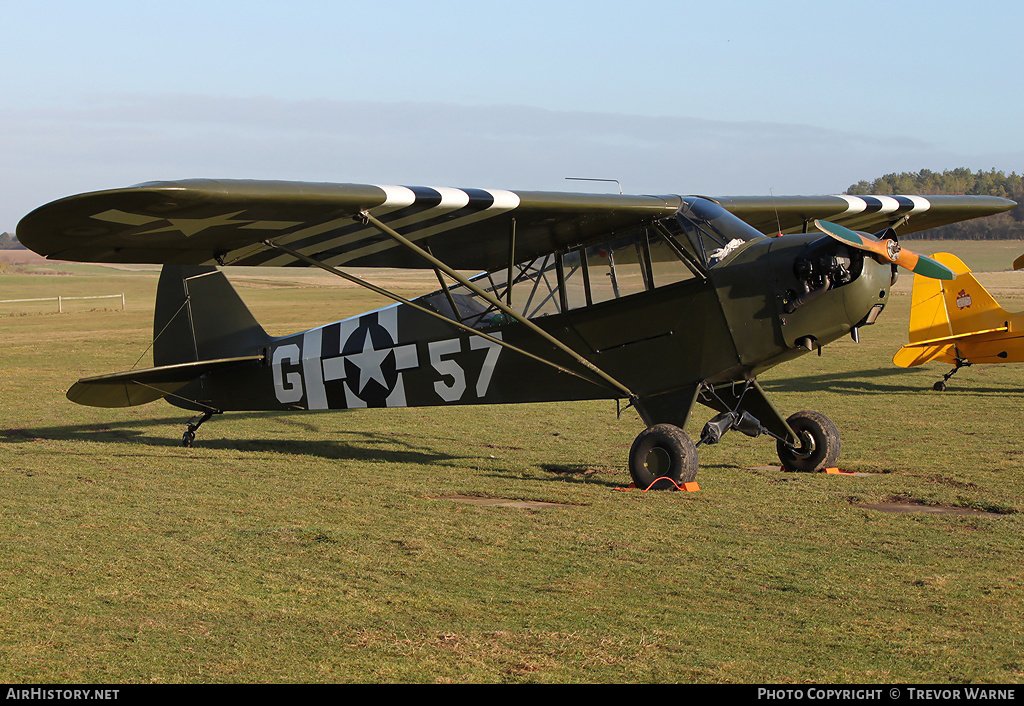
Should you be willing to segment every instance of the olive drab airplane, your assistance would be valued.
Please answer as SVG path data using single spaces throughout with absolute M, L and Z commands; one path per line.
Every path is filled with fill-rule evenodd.
M 182 180 L 76 195 L 40 207 L 22 220 L 16 232 L 21 243 L 52 259 L 94 262 L 163 264 L 155 308 L 153 367 L 81 379 L 67 393 L 72 401 L 109 408 L 164 400 L 196 413 L 182 439 L 190 446 L 200 425 L 217 413 L 240 410 L 310 410 L 613 399 L 633 405 L 646 426 L 630 448 L 629 469 L 637 486 L 646 488 L 690 481 L 697 475 L 697 445 L 715 443 L 729 430 L 774 438 L 782 464 L 793 470 L 815 470 L 834 465 L 840 453 L 839 430 L 818 412 L 779 413 L 757 382 L 758 373 L 871 325 L 886 305 L 897 264 L 926 276 L 952 278 L 947 267 L 899 248 L 894 231 L 909 232 L 1010 209 L 1014 202 L 996 197 L 843 196 L 710 198 L 257 181 Z M 319 267 L 394 299 L 391 306 L 290 336 L 270 337 L 249 312 L 217 266 Z M 410 300 L 353 276 L 349 267 L 429 268 L 437 272 L 439 290 Z M 685 430 L 698 402 L 714 412 L 695 444 Z
M 959 258 L 949 253 L 938 253 L 932 257 L 950 269 L 956 277 L 951 281 L 941 282 L 915 276 L 908 336 L 909 340 L 894 356 L 893 363 L 901 367 L 917 366 L 933 360 L 951 363 L 954 367 L 932 386 L 935 391 L 944 391 L 950 378 L 963 367 L 974 364 L 1024 362 L 1024 313 L 1009 313 L 999 305 Z M 1015 270 L 1024 261 L 1019 257 L 1014 263 Z

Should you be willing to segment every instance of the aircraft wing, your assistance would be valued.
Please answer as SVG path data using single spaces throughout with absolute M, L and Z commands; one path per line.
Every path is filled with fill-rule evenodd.
M 413 268 L 429 267 L 427 263 L 356 217 L 364 210 L 418 244 L 455 269 L 492 270 L 508 265 L 510 243 L 518 262 L 675 214 L 682 202 L 679 196 L 632 196 L 616 194 L 590 194 L 291 182 L 186 180 L 175 182 L 153 182 L 132 187 L 71 196 L 37 208 L 20 222 L 16 232 L 20 243 L 52 259 L 93 262 L 305 266 L 304 262 L 263 245 L 267 239 L 330 265 Z
M 1016 204 L 1012 200 L 991 196 L 935 195 L 925 196 L 907 195 L 877 196 L 832 195 L 828 196 L 725 197 L 715 198 L 721 205 L 763 233 L 791 233 L 813 231 L 812 223 L 814 219 L 821 219 L 840 224 L 852 229 L 868 232 L 880 231 L 906 217 L 906 222 L 897 229 L 900 235 L 1009 210 Z
M 329 265 L 411 268 L 429 267 L 425 261 L 358 217 L 364 211 L 418 244 L 452 268 L 466 270 L 493 270 L 507 266 L 510 259 L 520 262 L 570 246 L 598 240 L 673 215 L 683 203 L 681 197 L 469 189 L 243 180 L 185 180 L 174 182 L 152 182 L 126 188 L 80 194 L 46 204 L 26 216 L 17 227 L 17 239 L 27 247 L 52 259 L 92 262 L 305 266 L 304 261 L 263 243 L 267 240 Z M 909 232 L 1013 208 L 1014 202 L 994 197 L 936 196 L 794 196 L 786 197 L 724 197 L 715 200 L 763 233 L 800 232 L 816 217 L 861 230 L 878 230 L 908 215 L 909 221 L 899 232 Z

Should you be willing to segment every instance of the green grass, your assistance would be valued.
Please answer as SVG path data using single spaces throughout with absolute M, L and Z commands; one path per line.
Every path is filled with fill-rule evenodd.
M 734 434 L 701 451 L 700 493 L 626 492 L 625 457 L 641 422 L 608 402 L 321 413 L 224 415 L 204 425 L 194 449 L 178 445 L 187 414 L 164 403 L 114 411 L 76 406 L 62 396 L 74 378 L 129 368 L 149 343 L 156 271 L 60 265 L 70 276 L 0 274 L 0 298 L 126 293 L 127 311 L 15 312 L 1 318 L 5 371 L 0 450 L 4 479 L 0 507 L 0 681 L 15 682 L 1017 682 L 1024 678 L 1023 440 L 1018 428 L 1024 392 L 1024 366 L 975 366 L 960 371 L 942 395 L 929 389 L 947 366 L 896 369 L 890 358 L 905 340 L 911 278 L 901 278 L 887 310 L 857 346 L 847 339 L 765 374 L 761 382 L 781 410 L 817 409 L 834 418 L 843 435 L 842 467 L 868 475 L 789 474 L 778 471 L 773 441 Z M 364 292 L 323 280 L 293 280 L 275 271 L 235 275 L 241 294 L 272 332 L 285 333 L 357 313 L 379 303 Z M 981 244 L 941 244 L 934 250 L 911 244 L 922 253 L 951 249 L 977 269 L 1005 270 L 1024 245 L 1014 242 L 993 255 Z M 988 510 L 990 515 L 889 514 L 857 506 L 896 499 Z M 445 497 L 471 495 L 564 503 L 564 507 L 535 510 L 467 505 Z M 1024 273 L 981 274 L 1009 296 L 1024 290 Z M 694 435 L 711 412 L 696 411 Z

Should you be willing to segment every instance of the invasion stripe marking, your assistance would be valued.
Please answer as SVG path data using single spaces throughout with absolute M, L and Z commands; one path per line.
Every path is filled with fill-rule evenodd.
M 371 209 L 371 213 L 395 229 L 404 228 L 433 219 L 457 219 L 462 212 L 475 213 L 493 208 L 498 199 L 490 191 L 479 189 L 464 190 L 447 187 L 414 187 L 377 185 L 386 194 L 384 203 Z M 302 252 L 307 248 L 318 248 L 312 256 L 317 257 L 343 249 L 365 240 L 373 240 L 382 237 L 374 228 L 349 222 L 348 227 L 340 228 L 332 237 L 322 238 L 323 233 L 311 233 L 306 229 L 298 239 L 295 233 L 279 242 Z M 267 265 L 282 265 L 305 266 L 287 256 L 274 253 L 262 262 Z M 519 203 L 519 198 L 510 192 L 495 192 L 501 194 L 500 203 L 512 208 Z
M 405 222 L 402 235 L 415 239 L 413 234 L 425 229 L 447 223 L 454 227 L 456 220 L 460 226 L 468 223 L 467 218 L 488 210 L 494 206 L 496 199 L 489 191 L 478 189 L 467 189 L 461 190 L 447 189 L 441 192 L 442 202 L 447 201 L 451 204 L 460 202 L 463 206 L 447 213 L 432 215 L 438 208 L 424 214 L 423 218 L 414 222 Z M 366 229 L 370 232 L 362 238 L 349 237 L 336 239 L 319 244 L 324 248 L 312 256 L 316 258 L 334 257 L 372 245 L 389 241 L 388 237 L 375 229 Z M 504 203 L 512 203 L 506 198 Z M 397 225 L 392 221 L 391 228 Z
M 380 187 L 389 195 L 384 205 L 378 207 L 394 205 L 400 207 L 381 220 L 393 228 L 402 230 L 416 240 L 501 214 L 518 207 L 521 201 L 518 195 L 511 191 L 499 190 L 416 187 Z M 353 228 L 341 229 L 335 237 L 325 238 L 305 237 L 298 246 L 290 237 L 280 241 L 298 250 L 315 246 L 319 249 L 312 257 L 345 261 L 393 247 L 394 243 L 374 229 L 360 224 Z M 275 255 L 263 263 L 267 265 L 294 266 L 307 266 L 303 262 L 295 260 L 287 255 Z M 411 194 L 415 203 L 409 204 Z M 241 264 L 254 264 L 250 261 Z M 308 230 L 302 234 L 308 236 Z
M 901 198 L 906 198 L 914 204 L 914 206 L 909 213 L 914 214 L 926 211 L 931 207 L 930 201 L 926 198 L 919 196 L 904 196 Z
M 847 210 L 833 217 L 838 218 L 852 216 L 857 214 L 890 213 L 918 213 L 928 210 L 931 205 L 928 199 L 920 196 L 906 195 L 897 195 L 889 196 L 881 195 L 865 196 L 835 195 L 848 203 Z
M 412 190 L 406 187 L 387 185 L 374 185 L 385 192 L 385 202 L 380 206 L 390 208 L 401 208 L 412 205 L 416 200 L 416 195 Z
M 351 215 L 336 219 L 296 231 L 278 239 L 280 243 L 300 251 L 305 247 L 330 242 L 343 236 L 370 230 L 367 226 L 353 221 Z M 371 209 L 377 217 L 388 219 L 397 217 L 416 202 L 417 198 L 413 190 L 403 186 L 383 185 L 375 185 L 384 192 L 384 201 Z M 306 266 L 288 255 L 283 255 L 276 251 L 263 251 L 237 263 L 245 265 L 280 266 Z M 333 231 L 337 233 L 332 240 L 325 240 L 323 236 Z
M 864 196 L 836 195 L 847 203 L 847 209 L 842 213 L 834 215 L 832 219 L 848 227 L 856 229 L 858 224 L 866 224 L 877 222 L 880 217 L 890 216 L 894 214 L 902 214 L 911 215 L 930 210 L 931 204 L 925 197 L 905 195 L 880 195 Z
M 494 203 L 483 211 L 475 210 L 467 215 L 449 214 L 445 217 L 434 217 L 428 222 L 419 223 L 416 228 L 407 229 L 403 234 L 411 240 L 416 241 L 466 225 L 496 216 L 514 209 L 520 205 L 520 197 L 513 192 L 501 190 L 484 190 L 494 198 Z M 357 249 L 348 249 L 344 252 L 324 253 L 329 258 L 326 262 L 332 265 L 337 265 L 386 250 L 398 245 L 390 240 L 371 243 Z
M 864 214 L 874 214 L 882 211 L 884 204 L 880 197 L 866 196 L 861 197 L 861 199 L 865 204 L 865 209 L 861 212 Z
M 846 195 L 837 195 L 837 197 L 843 199 L 848 205 L 847 209 L 841 213 L 837 214 L 834 218 L 838 220 L 839 219 L 859 213 L 863 212 L 866 207 L 866 203 L 861 199 L 857 197 Z

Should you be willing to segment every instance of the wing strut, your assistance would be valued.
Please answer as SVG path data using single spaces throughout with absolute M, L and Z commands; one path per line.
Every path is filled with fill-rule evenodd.
M 376 218 L 364 209 L 358 217 L 422 258 L 477 295 L 538 335 L 572 358 L 583 367 L 599 376 L 631 399 L 636 397 L 629 388 L 624 385 L 528 319 L 499 300 L 490 293 L 484 290 L 408 239 Z
M 285 253 L 300 260 L 395 301 L 399 302 L 447 323 L 491 342 L 554 368 L 560 371 L 601 387 L 609 387 L 608 385 L 515 346 L 495 337 L 475 329 L 470 326 L 371 283 L 361 279 L 297 251 L 266 239 L 262 244 Z M 631 398 L 632 393 L 620 386 Z

